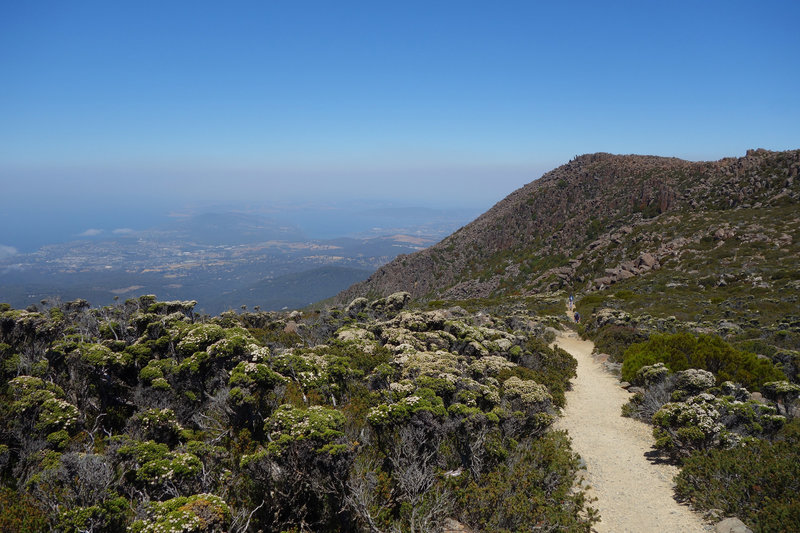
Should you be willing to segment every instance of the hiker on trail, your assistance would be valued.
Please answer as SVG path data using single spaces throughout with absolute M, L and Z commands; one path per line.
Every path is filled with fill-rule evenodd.
M 574 299 L 572 294 L 570 294 L 569 299 L 569 308 L 571 311 L 574 307 Z
M 574 314 L 574 319 L 576 323 L 580 323 L 580 316 L 578 312 L 576 311 Z

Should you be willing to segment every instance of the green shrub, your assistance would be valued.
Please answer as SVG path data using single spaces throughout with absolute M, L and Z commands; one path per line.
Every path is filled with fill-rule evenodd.
M 122 497 L 118 497 L 103 501 L 97 505 L 78 507 L 62 511 L 59 517 L 58 530 L 65 533 L 81 533 L 87 531 L 122 531 L 130 513 L 129 501 Z
M 565 392 L 569 385 L 569 380 L 576 375 L 577 361 L 566 351 L 558 347 L 551 348 L 541 339 L 531 336 L 526 342 L 522 354 L 513 361 L 533 372 L 517 376 L 527 380 L 532 379 L 545 386 L 552 396 L 554 406 L 563 407 L 565 403 Z M 502 382 L 507 375 L 517 375 L 513 372 L 504 374 L 501 372 L 499 378 Z
M 564 432 L 551 432 L 527 445 L 519 446 L 513 453 L 511 459 L 481 477 L 478 481 L 457 479 L 457 505 L 465 521 L 476 530 L 502 532 L 543 530 L 578 531 L 590 532 L 592 523 L 597 522 L 596 513 L 587 507 L 586 495 L 581 491 L 573 491 L 572 483 L 579 466 L 579 458 L 569 450 L 568 438 Z
M 616 362 L 622 362 L 625 351 L 633 344 L 643 342 L 647 340 L 647 335 L 639 330 L 631 327 L 618 325 L 605 325 L 597 330 L 593 337 L 596 349 L 600 353 L 608 354 L 611 361 Z
M 797 442 L 755 440 L 737 448 L 695 453 L 685 461 L 682 470 L 676 479 L 676 490 L 679 496 L 689 501 L 699 509 L 720 509 L 725 514 L 737 516 L 756 532 L 796 531 L 797 524 L 800 524 L 800 447 Z
M 739 383 L 752 391 L 758 391 L 765 382 L 785 380 L 786 376 L 769 361 L 736 349 L 717 336 L 705 335 L 696 336 L 686 333 L 677 333 L 668 335 L 654 334 L 648 341 L 632 345 L 625 351 L 622 369 L 622 380 L 633 381 L 640 368 L 644 366 L 662 362 L 673 372 L 694 368 L 707 370 L 715 374 L 717 382 L 730 381 Z
M 716 448 L 730 448 L 740 445 L 745 437 L 773 436 L 785 424 L 785 418 L 776 414 L 776 409 L 751 400 L 744 402 L 730 399 L 726 397 L 716 397 L 708 393 L 701 393 L 682 402 L 667 403 L 653 415 L 654 433 L 657 447 L 676 459 L 687 456 L 696 450 L 706 450 Z
M 278 408 L 265 424 L 265 429 L 270 432 L 271 440 L 267 449 L 274 454 L 279 454 L 295 442 L 306 441 L 310 442 L 318 453 L 328 453 L 335 454 L 347 448 L 338 441 L 345 435 L 341 430 L 346 418 L 338 411 L 318 406 L 313 406 L 307 409 L 301 409 L 285 404 Z

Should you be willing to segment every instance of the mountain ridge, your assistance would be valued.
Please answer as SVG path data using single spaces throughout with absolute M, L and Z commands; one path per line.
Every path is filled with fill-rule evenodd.
M 404 289 L 416 298 L 467 299 L 506 295 L 528 295 L 559 288 L 574 290 L 593 290 L 602 286 L 606 269 L 613 270 L 626 262 L 636 262 L 628 273 L 635 273 L 636 268 L 652 269 L 660 267 L 659 250 L 665 255 L 677 252 L 659 238 L 649 250 L 633 245 L 617 264 L 611 265 L 599 260 L 587 261 L 587 253 L 634 234 L 635 230 L 671 213 L 684 217 L 699 213 L 731 213 L 742 210 L 749 212 L 797 205 L 800 194 L 800 186 L 796 179 L 800 166 L 800 150 L 777 152 L 758 149 L 748 151 L 744 157 L 707 162 L 693 162 L 667 157 L 598 153 L 579 156 L 515 191 L 476 219 L 432 247 L 410 255 L 402 255 L 377 270 L 370 278 L 340 293 L 337 299 L 343 303 L 361 295 L 382 296 Z M 609 276 L 607 286 L 618 280 Z

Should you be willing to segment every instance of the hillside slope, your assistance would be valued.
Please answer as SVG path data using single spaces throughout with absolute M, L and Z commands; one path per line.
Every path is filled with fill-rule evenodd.
M 777 152 L 750 150 L 745 157 L 724 159 L 714 162 L 691 162 L 673 158 L 598 153 L 580 156 L 509 195 L 473 222 L 428 249 L 399 257 L 338 296 L 343 303 L 364 294 L 376 296 L 404 290 L 421 299 L 458 299 L 529 295 L 562 287 L 577 291 L 600 289 L 633 279 L 647 279 L 669 262 L 672 271 L 707 275 L 706 285 L 742 281 L 764 284 L 769 277 L 783 280 L 773 289 L 780 290 L 795 279 L 800 221 L 797 205 L 800 198 L 800 150 Z

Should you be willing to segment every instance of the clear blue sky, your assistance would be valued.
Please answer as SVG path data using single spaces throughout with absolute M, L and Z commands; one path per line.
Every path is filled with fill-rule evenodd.
M 255 198 L 290 199 L 306 194 L 319 198 L 376 197 L 488 207 L 511 191 L 579 154 L 599 151 L 668 155 L 697 160 L 744 154 L 746 148 L 800 149 L 800 1 L 633 1 L 629 2 L 445 1 L 270 1 L 248 2 L 108 1 L 30 2 L 6 0 L 0 7 L 0 208 L 39 208 L 57 203 L 152 201 L 251 201 Z

